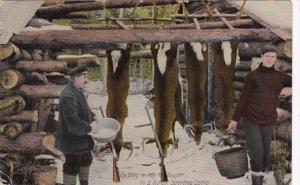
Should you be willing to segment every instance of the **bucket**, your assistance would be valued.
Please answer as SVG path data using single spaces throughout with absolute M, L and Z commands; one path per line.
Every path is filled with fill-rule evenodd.
M 108 143 L 114 140 L 116 137 L 120 129 L 120 125 L 118 121 L 112 118 L 102 118 L 97 121 L 97 123 L 92 125 L 93 129 L 97 130 L 95 131 L 97 132 L 92 135 L 96 142 L 104 143 Z
M 248 170 L 248 161 L 247 154 L 245 148 L 241 147 L 234 147 L 236 148 L 232 148 L 217 152 L 212 156 L 215 160 L 219 171 L 221 175 L 230 179 L 238 178 L 244 176 L 244 175 Z

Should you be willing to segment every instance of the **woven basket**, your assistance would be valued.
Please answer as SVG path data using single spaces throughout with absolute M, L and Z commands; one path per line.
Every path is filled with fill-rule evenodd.
M 214 154 L 213 158 L 215 159 L 218 169 L 221 175 L 230 179 L 242 177 L 248 170 L 248 161 L 247 154 L 245 148 L 241 147 L 235 147 L 237 148 L 232 148 L 221 151 L 218 152 Z

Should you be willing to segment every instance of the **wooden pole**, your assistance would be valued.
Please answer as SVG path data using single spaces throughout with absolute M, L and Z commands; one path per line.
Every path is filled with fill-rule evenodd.
M 170 16 L 173 18 L 193 18 L 191 19 L 196 18 L 207 18 L 210 16 L 206 14 L 192 14 L 186 15 L 178 14 L 174 14 Z M 213 17 L 220 17 L 218 16 L 226 17 L 235 18 L 238 16 L 235 14 L 212 14 Z M 247 15 L 243 15 L 240 17 L 248 17 Z
M 51 18 L 60 18 L 64 16 L 65 14 L 77 11 L 99 10 L 105 9 L 120 8 L 128 8 L 135 7 L 137 2 L 136 0 L 115 0 L 111 1 L 107 1 L 106 3 L 102 2 L 83 3 L 65 4 L 61 4 L 42 7 L 38 9 L 37 13 L 36 13 L 38 17 Z M 178 0 L 156 0 L 156 5 L 161 5 L 176 4 Z M 144 0 L 142 1 L 138 1 L 138 5 L 139 7 L 144 6 L 152 6 L 154 1 L 150 0 Z M 195 1 L 199 1 L 197 0 L 190 0 L 190 2 Z
M 17 90 L 20 92 L 29 97 L 38 98 L 55 98 L 59 97 L 60 94 L 64 87 L 64 85 L 23 85 Z
M 7 116 L 9 115 L 1 115 L 0 118 L 0 123 L 17 122 L 24 122 L 37 123 L 38 119 L 38 112 L 36 111 L 23 111 L 18 114 Z
M 56 59 L 60 61 L 65 61 L 69 67 L 73 67 L 79 65 L 83 65 L 92 66 L 97 64 L 96 61 L 96 55 L 86 54 L 82 55 L 58 55 Z
M 196 27 L 197 26 L 193 23 L 189 23 L 191 24 L 181 24 L 171 25 L 165 24 L 167 25 L 149 24 L 140 24 L 126 25 L 128 28 L 133 29 L 195 29 Z M 96 30 L 115 29 L 120 29 L 120 27 L 116 25 L 108 24 L 73 24 L 71 25 L 73 29 L 84 30 Z M 226 24 L 225 23 L 221 21 L 217 21 L 217 22 L 198 23 L 201 28 L 202 29 L 204 29 L 225 28 Z M 250 19 L 240 19 L 242 20 L 238 20 L 228 21 L 228 22 L 235 27 L 248 26 L 250 26 L 254 24 L 254 23 L 255 22 Z
M 71 48 L 101 48 L 109 49 L 119 47 L 117 43 L 130 43 L 134 42 L 145 43 L 170 42 L 216 42 L 233 40 L 241 42 L 242 41 L 272 41 L 274 42 L 279 40 L 279 38 L 266 29 L 242 29 L 226 30 L 222 29 L 206 30 L 201 29 L 201 30 L 149 30 L 96 30 L 92 31 L 84 30 L 65 30 L 45 31 L 23 32 L 19 35 L 12 38 L 13 42 L 23 47 L 32 48 L 50 48 L 54 49 Z

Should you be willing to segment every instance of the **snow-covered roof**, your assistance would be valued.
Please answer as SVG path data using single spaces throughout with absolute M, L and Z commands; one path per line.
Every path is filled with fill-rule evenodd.
M 265 1 L 257 0 L 253 0 L 249 1 L 246 1 L 245 8 L 245 9 L 263 20 L 267 23 L 275 27 L 279 27 L 284 28 L 290 31 L 292 30 L 292 2 L 288 0 L 269 0 Z M 240 5 L 244 2 L 240 0 L 238 1 L 233 1 L 237 4 Z
M 24 29 L 24 28 L 32 18 L 34 15 L 37 9 L 43 4 L 44 0 L 0 0 L 0 44 L 7 44 L 13 35 L 13 34 L 17 34 Z

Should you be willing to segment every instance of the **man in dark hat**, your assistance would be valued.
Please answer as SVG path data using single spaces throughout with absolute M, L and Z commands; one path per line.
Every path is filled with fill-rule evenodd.
M 61 94 L 59 100 L 59 125 L 57 131 L 57 146 L 63 153 L 65 157 L 65 162 L 63 165 L 63 181 L 64 185 L 76 185 L 77 175 L 79 175 L 80 185 L 88 185 L 90 167 L 93 159 L 91 152 L 94 146 L 94 142 L 92 138 L 89 134 L 92 130 L 91 126 L 92 118 L 92 113 L 88 106 L 87 101 L 82 91 L 88 82 L 88 71 L 86 66 L 78 66 L 69 71 L 70 79 Z
M 277 59 L 277 53 L 275 48 L 271 47 L 262 48 L 261 63 L 257 69 L 249 73 L 246 78 L 239 101 L 235 109 L 235 111 L 228 127 L 229 132 L 235 132 L 238 123 L 242 116 L 244 129 L 246 136 L 246 141 L 250 162 L 252 174 L 252 185 L 260 185 L 262 184 L 265 173 L 271 170 L 271 156 L 270 152 L 273 130 L 273 126 L 278 116 L 276 111 L 277 99 L 283 87 L 291 87 L 291 76 L 285 74 L 275 70 L 274 65 Z

